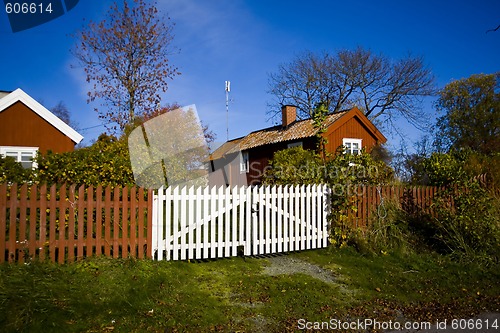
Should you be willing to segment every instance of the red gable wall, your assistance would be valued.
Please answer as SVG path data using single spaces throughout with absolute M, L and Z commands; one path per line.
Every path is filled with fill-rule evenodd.
M 42 118 L 21 102 L 17 102 L 0 113 L 0 146 L 16 146 L 39 147 L 40 152 L 45 153 L 48 149 L 58 153 L 62 152 L 73 151 L 75 144 L 72 140 Z

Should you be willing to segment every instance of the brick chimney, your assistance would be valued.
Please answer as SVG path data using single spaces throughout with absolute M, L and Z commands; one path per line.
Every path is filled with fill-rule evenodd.
M 282 127 L 286 127 L 295 121 L 296 121 L 296 106 L 290 105 L 283 105 L 282 108 Z

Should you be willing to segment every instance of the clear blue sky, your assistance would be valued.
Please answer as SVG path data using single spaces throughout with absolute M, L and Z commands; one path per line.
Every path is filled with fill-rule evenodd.
M 336 1 L 210 0 L 159 0 L 159 8 L 176 23 L 174 44 L 181 51 L 171 57 L 172 63 L 180 68 L 182 74 L 173 80 L 163 98 L 164 102 L 176 102 L 182 105 L 196 104 L 200 118 L 217 134 L 218 141 L 226 141 L 226 119 L 224 81 L 231 80 L 229 127 L 230 138 L 242 136 L 252 131 L 274 125 L 266 119 L 267 104 L 272 98 L 268 93 L 268 73 L 276 71 L 279 64 L 288 62 L 305 50 L 335 52 L 342 49 L 352 49 L 360 46 L 396 59 L 409 53 L 423 57 L 442 87 L 452 80 L 464 78 L 477 73 L 491 73 L 500 71 L 500 31 L 485 33 L 500 24 L 500 0 L 464 1 Z M 91 104 L 86 103 L 87 85 L 81 70 L 69 68 L 75 62 L 69 50 L 75 41 L 69 36 L 84 25 L 84 20 L 101 20 L 112 1 L 81 0 L 75 8 L 59 18 L 40 26 L 12 34 L 3 6 L 0 15 L 0 90 L 14 90 L 19 87 L 49 108 L 63 100 L 81 129 L 97 126 L 80 132 L 88 143 L 104 131 Z M 410 142 L 417 140 L 420 133 L 401 121 L 401 127 L 409 136 Z M 428 118 L 435 118 L 433 107 L 427 106 Z

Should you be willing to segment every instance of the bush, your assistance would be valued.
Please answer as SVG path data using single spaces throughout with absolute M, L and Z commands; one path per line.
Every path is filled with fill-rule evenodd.
M 11 157 L 4 157 L 0 154 L 0 184 L 5 183 L 23 183 L 31 181 L 33 177 L 33 171 L 30 169 L 25 169 L 21 163 L 15 161 L 15 159 Z
M 430 219 L 426 218 L 423 223 L 418 224 L 417 231 L 425 235 L 429 245 L 440 252 L 449 253 L 462 258 L 490 257 L 494 259 L 499 257 L 500 229 L 500 202 L 495 195 L 498 179 L 498 154 L 493 154 L 489 156 L 475 152 L 469 149 L 453 150 L 447 153 L 433 153 L 430 157 L 423 160 L 422 165 L 430 185 L 444 187 L 434 199 L 433 209 L 435 210 L 435 216 Z M 490 191 L 485 184 L 481 184 L 478 177 L 481 174 L 487 174 L 490 181 Z
M 325 167 L 323 166 L 319 155 L 309 150 L 305 150 L 301 147 L 294 147 L 288 149 L 282 150 L 275 153 L 272 160 L 270 162 L 270 167 L 266 171 L 263 178 L 263 183 L 267 185 L 273 184 L 284 185 L 291 184 L 295 185 L 304 184 L 318 184 L 324 182 Z
M 435 200 L 434 207 L 437 214 L 433 222 L 435 234 L 434 239 L 439 250 L 460 257 L 472 258 L 481 257 L 488 257 L 497 261 L 500 256 L 499 246 L 500 242 L 500 206 L 498 198 L 494 197 L 476 181 L 472 181 L 468 186 L 451 187 L 441 192 Z
M 56 154 L 49 152 L 44 155 L 37 156 L 38 170 L 35 180 L 39 183 L 46 183 L 50 184 L 57 183 L 66 183 L 80 185 L 126 186 L 127 185 L 131 186 L 135 184 L 130 162 L 127 143 L 124 138 L 118 140 L 115 137 L 102 134 L 92 146 L 81 148 L 71 152 Z

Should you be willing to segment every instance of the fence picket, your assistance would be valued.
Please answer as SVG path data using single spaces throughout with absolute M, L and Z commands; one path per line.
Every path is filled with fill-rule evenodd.
M 180 240 L 179 244 L 180 254 L 180 260 L 186 260 L 186 254 L 187 248 L 186 244 L 187 224 L 187 216 L 189 213 L 186 208 L 187 207 L 187 203 L 185 199 L 186 197 L 186 186 L 181 187 L 179 200 L 180 200 L 179 222 L 179 236 Z
M 28 241 L 27 237 L 26 232 L 27 200 L 27 184 L 23 184 L 21 187 L 21 190 L 19 202 L 19 236 L 18 241 L 16 241 L 17 246 L 18 260 L 21 264 L 25 262 L 25 247 Z
M 203 257 L 204 259 L 209 258 L 209 243 L 210 239 L 209 232 L 209 225 L 211 225 L 210 221 L 206 221 L 203 225 L 203 232 L 202 236 L 203 242 Z M 203 191 L 203 214 L 204 216 L 208 216 L 210 212 L 209 210 L 210 198 L 209 193 L 210 195 L 210 189 L 209 187 L 205 187 Z
M 86 196 L 86 208 L 85 208 L 85 202 L 81 203 L 82 214 L 79 217 L 79 223 L 82 227 L 81 235 L 79 232 L 79 241 L 82 245 L 81 250 L 78 254 L 79 257 L 88 257 L 92 256 L 94 252 L 93 248 L 95 241 L 93 236 L 94 230 L 94 221 L 93 216 L 94 208 L 94 190 L 93 186 L 89 186 L 85 192 L 85 185 L 81 185 L 79 189 L 79 202 L 84 200 Z M 84 240 L 84 233 L 83 226 L 86 224 L 86 235 Z M 86 223 L 85 222 L 85 214 L 83 214 L 84 208 L 86 211 Z M 83 247 L 85 246 L 85 252 Z
M 153 223 L 158 223 L 158 224 L 155 230 L 158 230 L 158 235 L 159 239 L 158 243 L 161 244 L 158 251 L 158 260 L 162 260 L 160 259 L 163 258 L 163 251 L 166 251 L 167 260 L 171 260 L 170 251 L 170 238 L 166 235 L 170 235 L 172 232 L 172 204 L 171 206 L 172 198 L 172 190 L 171 186 L 161 190 L 161 195 L 158 196 L 158 200 L 157 207 L 161 207 L 159 208 L 157 213 L 160 218 L 165 218 L 165 223 L 160 223 L 155 219 Z
M 229 186 L 225 188 L 224 195 L 224 202 L 223 200 L 224 208 L 224 216 L 223 220 L 224 226 L 224 242 L 223 240 L 224 256 L 226 257 L 230 256 L 230 236 L 231 232 L 232 222 L 230 214 L 231 196 L 231 191 Z
M 17 184 L 15 184 L 11 187 L 10 196 L 10 220 L 9 231 L 8 250 L 9 248 L 8 257 L 8 262 L 14 262 L 16 258 L 16 231 L 17 225 L 16 227 L 17 204 Z
M 3 223 L 3 221 L 7 221 L 7 184 L 3 183 L 5 184 L 0 184 L 0 263 L 5 261 L 6 251 L 7 250 L 6 245 L 6 223 Z
M 231 219 L 231 255 L 236 257 L 238 248 L 243 237 L 237 237 L 242 234 L 240 231 L 243 225 L 239 223 L 238 216 L 238 206 L 245 204 L 242 199 L 239 195 L 238 188 L 233 186 L 232 193 L 233 199 L 231 203 L 231 214 L 232 212 Z
M 102 216 L 102 187 L 100 184 L 96 189 L 96 244 L 96 249 L 95 254 L 98 256 L 102 254 L 102 247 L 103 245 L 102 240 L 104 237 L 102 227 L 103 223 Z
M 252 206 L 251 198 L 252 194 L 249 187 L 242 188 L 239 189 L 241 196 L 245 198 L 245 206 L 240 208 L 240 213 L 244 217 L 239 217 L 244 221 L 245 229 L 244 235 L 245 239 L 244 248 L 244 255 L 251 255 L 251 239 L 252 227 L 251 220 L 253 215 L 251 210 Z
M 63 199 L 68 202 L 67 208 L 68 206 L 68 210 L 67 217 L 68 215 L 67 230 L 67 237 L 65 230 L 62 237 L 64 240 L 65 246 L 67 247 L 67 256 L 68 261 L 74 261 L 74 252 L 75 246 L 74 248 L 75 230 L 75 215 L 76 211 L 74 206 L 76 202 L 75 199 L 75 185 L 70 185 L 69 190 L 68 197 Z M 64 219 L 66 219 L 66 209 L 64 209 Z M 60 222 L 60 230 L 62 230 L 61 225 L 61 219 Z M 66 227 L 65 223 L 62 224 Z M 63 250 L 65 254 L 66 250 Z

